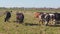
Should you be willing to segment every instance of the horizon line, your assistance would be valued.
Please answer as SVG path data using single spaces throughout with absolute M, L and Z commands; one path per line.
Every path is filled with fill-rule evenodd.
M 1 8 L 60 8 L 60 7 L 0 7 Z

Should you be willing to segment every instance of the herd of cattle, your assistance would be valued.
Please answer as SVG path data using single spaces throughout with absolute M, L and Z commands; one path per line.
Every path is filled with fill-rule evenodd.
M 51 22 L 55 25 L 57 23 L 59 23 L 60 19 L 60 13 L 54 12 L 56 13 L 50 13 L 38 12 L 34 12 L 34 17 L 39 19 L 40 24 L 42 21 L 42 25 L 44 23 L 46 25 L 48 25 L 49 22 Z
M 45 25 L 48 25 L 49 21 L 50 22 L 54 23 L 54 25 L 59 22 L 60 22 L 60 13 L 54 12 L 56 13 L 51 13 L 39 12 L 34 12 L 34 17 L 39 19 L 39 23 L 41 23 Z M 24 14 L 22 13 L 17 12 L 16 15 L 17 22 L 18 21 L 23 23 L 24 21 Z M 13 11 L 9 12 L 7 10 L 6 14 L 5 23 L 7 20 L 8 22 L 11 16 L 11 12 Z

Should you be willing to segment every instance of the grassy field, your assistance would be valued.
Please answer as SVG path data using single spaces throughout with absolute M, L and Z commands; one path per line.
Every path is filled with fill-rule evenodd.
M 5 15 L 0 17 L 0 34 L 60 34 L 60 27 L 58 26 L 43 26 L 45 25 L 40 26 L 40 22 L 39 24 L 38 19 L 34 18 L 33 13 L 34 12 L 30 12 L 26 11 L 24 14 L 25 17 L 24 22 L 25 23 L 21 24 L 14 22 L 16 19 L 16 11 L 13 11 L 12 14 L 12 18 L 11 16 L 10 22 L 4 22 Z M 29 25 L 29 24 L 33 24 L 33 25 Z M 26 26 L 26 24 L 27 24 L 27 25 Z M 34 25 L 34 24 L 35 24 L 36 25 Z

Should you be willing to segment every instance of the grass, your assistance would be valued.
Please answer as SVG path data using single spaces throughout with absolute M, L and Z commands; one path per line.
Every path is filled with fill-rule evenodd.
M 33 13 L 32 12 L 28 12 L 24 13 L 25 17 L 24 22 L 23 24 L 18 24 L 20 23 L 12 22 L 16 20 L 16 14 L 15 13 L 17 12 L 12 12 L 12 16 L 10 20 L 10 22 L 4 22 L 5 15 L 1 17 L 0 18 L 0 34 L 60 34 L 60 27 L 53 27 L 47 26 L 41 25 L 43 26 L 37 25 L 32 26 L 34 25 L 30 26 L 31 25 L 25 25 L 25 23 L 36 24 L 40 24 L 38 21 L 38 19 L 36 19 L 33 17 Z
M 12 21 L 16 20 L 15 17 L 16 17 L 14 12 L 13 11 L 12 16 L 10 20 L 10 22 L 4 22 L 4 18 L 5 16 L 0 17 L 0 33 L 3 34 L 40 34 L 40 26 L 28 26 L 30 25 L 26 26 L 25 24 L 20 24 Z M 32 18 L 31 15 L 25 14 L 26 15 L 25 18 L 24 23 L 34 23 L 31 18 Z M 27 18 L 30 17 L 29 19 Z M 26 18 L 26 16 L 27 16 L 27 17 Z M 34 21 L 34 18 L 33 19 Z

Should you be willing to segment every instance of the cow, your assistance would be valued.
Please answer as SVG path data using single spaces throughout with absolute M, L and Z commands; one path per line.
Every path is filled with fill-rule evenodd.
M 43 12 L 34 12 L 34 17 L 39 19 L 39 23 L 43 23 L 44 21 L 44 17 L 45 13 Z
M 11 19 L 11 14 L 12 10 L 11 12 L 7 11 L 6 10 L 6 14 L 5 12 L 6 16 L 4 22 L 8 21 L 9 22 L 10 17 Z
M 48 25 L 49 22 L 51 22 L 54 26 L 55 24 L 59 24 L 60 23 L 60 13 L 50 13 L 45 17 L 45 25 Z M 52 22 L 51 22 L 52 21 Z
M 23 23 L 24 19 L 24 14 L 22 13 L 17 13 L 16 16 L 17 22 L 22 23 Z
M 39 23 L 43 23 L 41 24 L 45 23 L 45 25 L 48 25 L 49 22 L 50 24 L 52 23 L 52 25 L 55 24 L 56 21 L 60 20 L 59 16 L 60 18 L 60 13 L 49 13 L 39 12 L 35 12 L 35 14 L 34 14 L 36 18 L 40 19 L 39 20 Z M 50 22 L 51 22 L 51 23 L 50 23 Z

